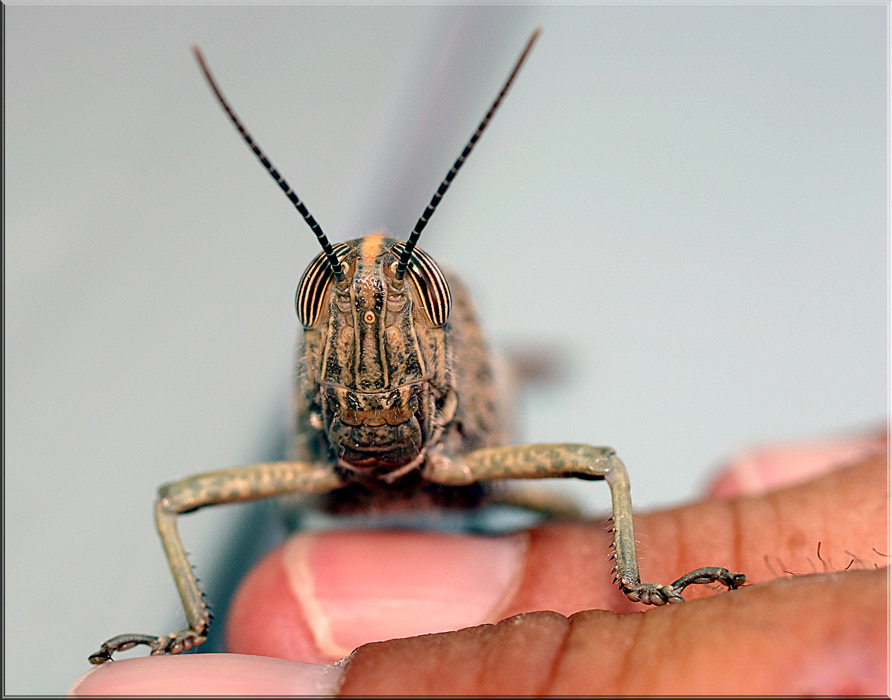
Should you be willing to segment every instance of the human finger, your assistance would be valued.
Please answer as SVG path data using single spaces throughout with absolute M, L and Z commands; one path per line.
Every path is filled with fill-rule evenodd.
M 346 695 L 562 695 L 838 695 L 881 694 L 887 692 L 886 647 L 887 571 L 883 569 L 804 576 L 781 580 L 705 600 L 659 608 L 644 615 L 625 615 L 599 610 L 580 612 L 568 618 L 553 612 L 536 612 L 456 632 L 375 643 L 358 648 L 349 659 L 340 692 Z
M 444 570 L 465 577 L 468 591 L 487 582 L 493 569 L 503 569 L 496 586 L 459 610 L 459 617 L 449 618 L 453 597 L 440 600 L 437 620 L 446 630 L 472 626 L 528 611 L 551 610 L 567 616 L 588 608 L 619 612 L 642 609 L 628 602 L 609 581 L 608 540 L 603 523 L 548 524 L 519 537 L 491 538 L 405 533 L 385 546 L 378 533 L 331 533 L 323 538 L 312 534 L 288 554 L 289 543 L 269 555 L 248 579 L 235 600 L 243 614 L 234 614 L 229 632 L 230 645 L 255 654 L 319 661 L 329 658 L 318 642 L 318 624 L 327 625 L 328 642 L 361 645 L 349 636 L 350 612 L 366 607 L 386 610 L 394 620 L 411 619 L 416 626 L 409 634 L 421 634 L 430 620 L 417 602 L 433 595 L 433 612 L 447 587 L 424 588 Z M 887 481 L 885 459 L 878 457 L 807 483 L 760 497 L 717 503 L 704 503 L 635 518 L 643 572 L 648 580 L 671 580 L 672 576 L 711 560 L 747 572 L 751 581 L 766 581 L 786 574 L 883 565 L 886 522 Z M 118 662 L 98 668 L 76 687 L 78 692 L 101 695 L 104 682 L 119 673 L 127 679 L 132 693 L 158 675 L 173 679 L 167 665 L 172 659 L 155 658 Z M 221 656 L 220 664 L 236 664 L 233 678 L 274 680 L 277 676 L 269 667 L 253 672 L 250 659 L 231 654 Z M 329 597 L 311 591 L 309 599 L 288 578 L 296 570 Z M 191 660 L 210 655 L 178 657 L 182 680 L 192 677 Z M 363 634 L 373 634 L 376 616 L 371 613 Z M 338 590 L 324 585 L 339 577 L 346 578 Z M 402 636 L 389 621 L 384 636 Z M 711 598 L 716 601 L 741 595 L 740 591 Z M 839 607 L 826 611 L 829 619 L 845 611 Z M 276 671 L 289 676 L 289 666 L 279 666 Z M 319 618 L 307 613 L 309 601 Z M 440 538 L 455 538 L 449 547 Z M 221 671 L 212 672 L 219 678 L 228 677 Z M 495 606 L 481 615 L 490 602 Z M 337 569 L 338 560 L 348 567 Z
M 720 467 L 709 486 L 707 495 L 712 498 L 731 498 L 744 495 L 759 495 L 773 490 L 809 480 L 838 468 L 878 455 L 886 454 L 888 449 L 888 431 L 883 427 L 835 438 L 792 442 L 761 447 L 751 447 L 737 454 Z
M 593 609 L 567 617 L 551 611 L 522 614 L 497 623 L 443 633 L 369 644 L 359 648 L 340 666 L 326 666 L 237 654 L 207 654 L 129 660 L 98 667 L 74 684 L 71 695 L 232 695 L 327 695 L 339 692 L 346 695 L 621 695 L 727 694 L 832 695 L 881 694 L 887 690 L 886 658 L 888 571 L 879 569 L 803 576 L 777 580 L 729 595 L 656 609 L 646 615 L 626 615 Z
M 603 521 L 549 523 L 523 533 L 500 537 L 403 532 L 335 532 L 297 535 L 266 557 L 241 585 L 230 611 L 227 641 L 229 651 L 320 662 L 338 659 L 365 642 L 457 629 L 492 622 L 523 612 L 552 610 L 567 616 L 588 608 L 630 613 L 644 608 L 627 600 L 612 582 L 609 534 Z M 802 484 L 759 496 L 719 502 L 710 501 L 636 517 L 635 526 L 643 581 L 666 583 L 699 566 L 715 565 L 746 573 L 750 584 L 788 575 L 886 565 L 887 493 L 886 459 L 877 457 Z M 692 586 L 684 594 L 690 600 L 717 593 L 710 587 Z

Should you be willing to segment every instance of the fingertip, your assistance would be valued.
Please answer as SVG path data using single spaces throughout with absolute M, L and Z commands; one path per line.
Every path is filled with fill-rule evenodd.
M 266 557 L 246 578 L 234 597 L 227 628 L 227 650 L 320 663 L 341 659 L 362 643 L 456 629 L 498 620 L 507 601 L 512 599 L 523 569 L 528 537 L 524 534 L 493 537 L 405 531 L 338 531 L 298 534 Z
M 123 696 L 146 695 L 151 696 L 174 695 L 180 696 L 291 695 L 332 696 L 339 686 L 343 670 L 341 666 L 303 663 L 267 657 L 233 654 L 185 654 L 187 655 L 144 657 L 107 663 L 90 670 L 77 679 L 67 693 L 71 696 Z
M 719 472 L 707 489 L 708 497 L 716 499 L 728 499 L 745 495 L 760 495 L 767 492 L 809 480 L 887 450 L 887 432 L 883 429 L 839 439 L 784 444 L 746 450 L 731 459 Z
M 264 557 L 261 561 L 243 580 L 235 594 L 227 616 L 226 639 L 227 651 L 239 654 L 252 654 L 315 663 L 330 663 L 338 659 L 340 655 L 328 655 L 321 652 L 316 644 L 303 610 L 290 584 L 281 546 Z
M 99 666 L 93 666 L 78 677 L 66 691 L 66 697 L 70 697 L 82 695 L 88 695 L 90 694 L 81 692 L 82 687 L 87 681 L 88 676 L 98 670 Z

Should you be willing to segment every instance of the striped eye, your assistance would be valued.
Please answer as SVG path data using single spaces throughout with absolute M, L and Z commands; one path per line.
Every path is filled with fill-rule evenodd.
M 326 295 L 334 277 L 324 251 L 312 261 L 304 273 L 298 285 L 295 301 L 298 318 L 306 329 L 315 326 L 319 318 Z M 338 259 L 342 261 L 350 247 L 343 243 L 333 244 L 333 249 Z
M 452 304 L 452 296 L 448 281 L 432 257 L 417 247 L 411 253 L 407 271 L 407 276 L 418 294 L 429 319 L 436 326 L 441 326 L 446 323 L 450 313 Z M 404 243 L 397 243 L 392 247 L 392 251 L 398 258 L 403 254 L 405 247 Z

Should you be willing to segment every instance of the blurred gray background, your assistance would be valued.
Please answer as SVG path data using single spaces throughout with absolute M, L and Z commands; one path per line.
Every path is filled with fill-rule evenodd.
M 469 284 L 494 344 L 554 354 L 564 371 L 558 383 L 530 387 L 520 404 L 525 441 L 584 441 L 615 446 L 631 470 L 635 505 L 650 509 L 694 499 L 718 464 L 750 444 L 840 435 L 884 422 L 887 408 L 887 5 L 856 6 L 189 6 L 5 6 L 5 693 L 61 693 L 87 667 L 86 658 L 106 637 L 123 632 L 166 632 L 181 624 L 180 606 L 154 530 L 150 507 L 158 484 L 196 472 L 275 456 L 285 430 L 296 322 L 292 294 L 317 246 L 307 228 L 247 150 L 214 102 L 188 50 L 200 43 L 228 98 L 333 240 L 352 238 L 383 227 L 404 238 L 497 90 L 534 26 L 545 31 L 506 102 L 423 236 L 422 246 Z M 183 534 L 205 581 L 238 550 L 251 559 L 261 548 L 258 518 L 238 505 L 183 519 Z M 603 484 L 561 484 L 580 494 L 595 514 L 610 504 Z

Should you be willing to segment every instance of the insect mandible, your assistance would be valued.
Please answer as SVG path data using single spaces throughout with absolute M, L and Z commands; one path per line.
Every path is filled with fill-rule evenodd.
M 177 654 L 201 645 L 207 637 L 211 617 L 176 527 L 177 516 L 208 506 L 293 494 L 323 494 L 331 510 L 342 504 L 397 502 L 427 497 L 434 502 L 464 506 L 484 501 L 488 481 L 564 477 L 607 481 L 611 492 L 616 583 L 630 600 L 653 605 L 682 602 L 681 592 L 689 585 L 717 582 L 732 590 L 744 584 L 746 576 L 717 567 L 699 568 L 664 586 L 639 581 L 628 471 L 613 449 L 578 443 L 508 445 L 494 382 L 494 369 L 465 289 L 415 244 L 439 203 L 503 99 L 540 33 L 535 30 L 491 106 L 404 242 L 377 234 L 332 245 L 308 210 L 257 145 L 224 98 L 197 47 L 193 51 L 212 90 L 237 130 L 313 231 L 323 250 L 307 267 L 297 287 L 296 310 L 304 331 L 298 343 L 295 394 L 296 427 L 290 461 L 255 464 L 204 473 L 161 486 L 155 505 L 156 524 L 183 604 L 188 628 L 166 635 L 123 634 L 108 640 L 88 660 L 97 665 L 111 659 L 113 654 L 143 644 L 154 654 Z

